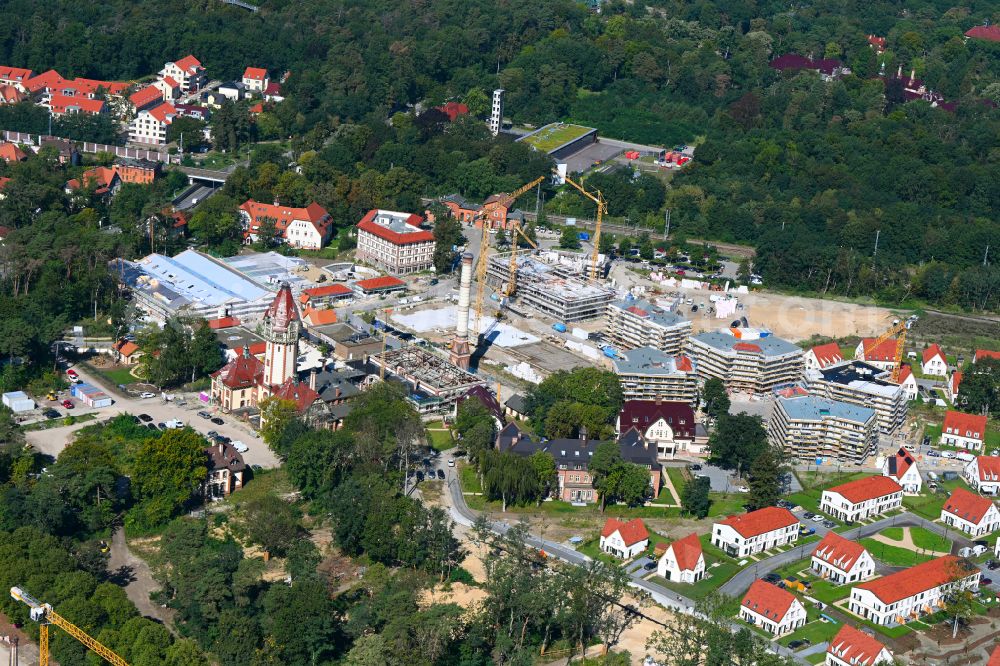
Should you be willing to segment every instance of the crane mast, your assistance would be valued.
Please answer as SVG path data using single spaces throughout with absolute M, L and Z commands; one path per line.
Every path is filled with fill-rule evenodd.
M 901 364 L 905 342 L 907 326 L 905 321 L 901 320 L 897 320 L 892 327 L 876 338 L 869 348 L 875 350 L 882 344 L 895 336 L 896 344 L 891 378 L 894 383 L 898 383 L 901 370 Z
M 589 192 L 580 184 L 574 181 L 567 176 L 563 179 L 585 196 L 595 202 L 597 206 L 597 211 L 593 241 L 593 249 L 591 261 L 591 279 L 598 280 L 597 268 L 597 264 L 599 253 L 599 244 L 601 232 L 603 215 L 607 212 L 607 202 L 604 198 L 600 190 L 596 190 L 596 195 Z

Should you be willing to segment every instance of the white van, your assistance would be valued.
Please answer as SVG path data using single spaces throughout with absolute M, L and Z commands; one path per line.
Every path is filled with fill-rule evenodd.
M 927 472 L 927 478 L 931 481 L 937 481 L 939 478 L 938 474 L 934 472 Z

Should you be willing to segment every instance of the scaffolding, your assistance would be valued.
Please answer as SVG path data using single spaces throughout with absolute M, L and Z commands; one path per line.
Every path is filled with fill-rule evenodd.
M 511 253 L 499 253 L 490 257 L 487 273 L 487 285 L 501 291 L 510 283 L 511 264 L 517 264 L 517 301 L 561 322 L 572 322 L 603 317 L 608 304 L 615 298 L 614 290 L 583 279 L 570 267 L 557 263 L 547 263 L 533 256 L 519 255 L 515 261 L 511 261 Z
M 370 357 L 371 363 L 380 370 L 380 374 L 385 373 L 406 384 L 410 390 L 409 397 L 421 413 L 437 410 L 453 403 L 475 386 L 485 385 L 485 381 L 473 374 L 462 369 L 434 353 L 418 346 L 410 346 L 392 350 L 388 350 Z

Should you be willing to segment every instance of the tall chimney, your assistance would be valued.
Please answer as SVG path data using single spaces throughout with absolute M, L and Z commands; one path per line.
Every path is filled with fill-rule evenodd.
M 317 370 L 315 367 L 311 369 L 309 376 L 309 388 L 314 391 L 316 390 L 317 376 Z
M 456 314 L 457 319 L 455 333 L 450 352 L 450 362 L 464 370 L 468 370 L 470 365 L 470 350 L 468 330 L 469 311 L 471 296 L 472 270 L 473 255 L 467 252 L 462 257 L 460 279 L 459 296 Z

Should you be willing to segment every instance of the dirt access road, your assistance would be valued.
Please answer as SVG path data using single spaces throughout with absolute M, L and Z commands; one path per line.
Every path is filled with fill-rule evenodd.
M 149 566 L 145 561 L 131 553 L 128 547 L 123 528 L 119 527 L 114 532 L 110 546 L 110 556 L 107 567 L 112 581 L 124 588 L 127 596 L 143 616 L 160 622 L 173 634 L 173 611 L 150 600 L 150 594 L 161 589 L 153 577 Z

